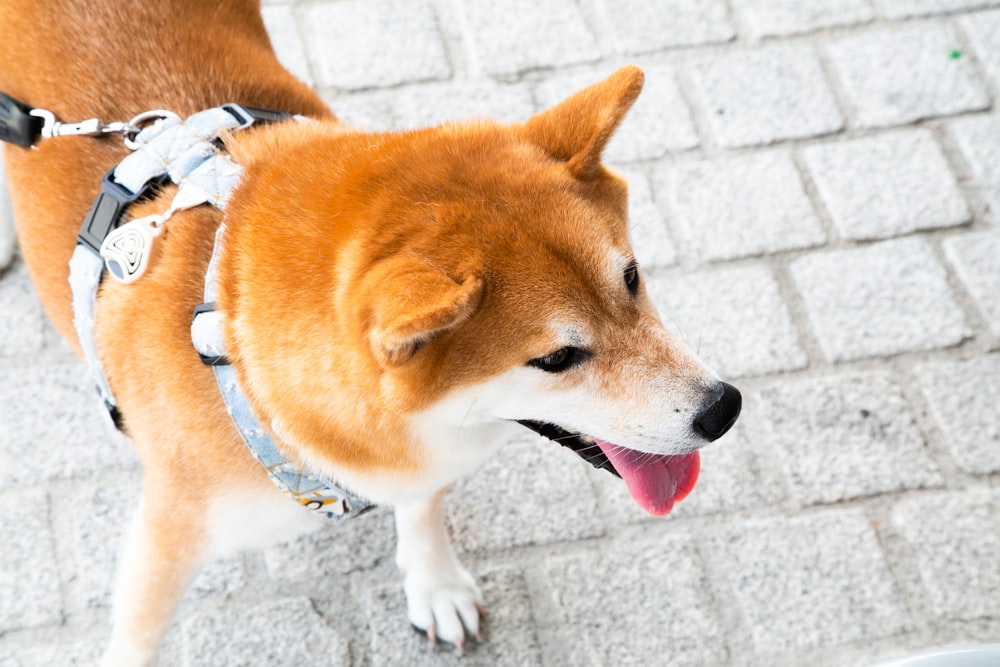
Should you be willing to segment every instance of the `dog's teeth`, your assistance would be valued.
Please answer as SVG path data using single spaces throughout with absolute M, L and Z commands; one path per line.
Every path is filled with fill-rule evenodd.
M 594 438 L 588 435 L 584 434 L 579 434 L 577 437 L 585 443 L 590 444 L 595 444 Z

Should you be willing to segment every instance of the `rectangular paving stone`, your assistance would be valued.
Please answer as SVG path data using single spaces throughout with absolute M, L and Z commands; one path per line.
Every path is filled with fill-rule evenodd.
M 689 111 L 678 86 L 674 69 L 662 66 L 644 67 L 645 81 L 643 91 L 622 122 L 604 153 L 605 162 L 617 164 L 658 158 L 670 153 L 684 151 L 698 146 L 699 139 Z M 539 102 L 544 107 L 555 105 L 576 92 L 610 75 L 612 70 L 602 69 L 567 76 L 563 75 L 548 80 L 539 86 L 536 93 Z
M 809 47 L 780 45 L 740 52 L 733 52 L 695 63 L 691 69 L 693 91 L 717 142 L 727 148 L 760 145 L 783 140 L 825 135 L 842 129 L 844 123 L 816 54 Z
M 533 69 L 593 61 L 601 56 L 598 45 L 577 4 L 571 0 L 550 0 L 546 2 L 535 2 L 531 0 L 513 0 L 503 3 L 497 3 L 490 0 L 461 0 L 467 32 L 466 41 L 474 67 L 491 76 L 509 76 Z
M 930 596 L 935 614 L 940 618 L 969 621 L 979 618 L 995 617 L 1000 591 L 1000 494 L 995 490 L 973 490 L 963 493 L 936 493 L 905 497 L 894 508 L 891 521 L 915 553 L 922 580 Z
M 761 417 L 768 427 L 768 444 L 781 454 L 775 457 L 787 473 L 793 496 L 802 504 L 832 503 L 877 494 L 941 485 L 943 481 L 925 446 L 924 440 L 898 385 L 884 372 L 771 383 L 757 392 Z
M 487 613 L 481 621 L 482 642 L 468 640 L 464 656 L 457 656 L 450 645 L 429 646 L 426 637 L 415 632 L 409 624 L 405 599 L 400 585 L 371 591 L 366 598 L 365 605 L 370 631 L 371 665 L 405 665 L 409 667 L 492 667 L 502 665 L 516 665 L 526 667 L 539 667 L 543 665 L 532 606 L 524 578 L 517 569 L 493 569 L 476 577 L 484 596 Z
M 993 116 L 976 116 L 957 120 L 949 124 L 949 128 L 971 171 L 971 182 L 979 191 L 988 208 L 988 215 L 996 222 L 1000 222 L 1000 118 Z M 1000 30 L 1000 20 L 996 23 Z
M 921 230 L 960 225 L 970 221 L 970 213 L 944 155 L 931 134 L 924 129 L 897 134 L 887 134 L 852 141 L 823 143 L 804 149 L 802 154 L 824 204 L 842 238 L 861 240 L 887 238 Z
M 521 85 L 503 85 L 491 83 L 436 84 L 413 89 L 405 95 L 393 97 L 394 111 L 401 120 L 400 128 L 419 128 L 437 125 L 445 122 L 485 118 L 508 122 L 524 122 L 534 113 L 534 104 L 530 89 Z
M 377 509 L 361 517 L 341 522 L 333 522 L 316 532 L 305 535 L 293 541 L 265 549 L 264 556 L 268 573 L 272 578 L 283 581 L 302 581 L 321 576 L 340 576 L 374 567 L 385 560 L 392 560 L 394 556 L 395 538 L 392 512 L 387 509 Z
M 760 656 L 827 647 L 893 636 L 912 629 L 910 614 L 898 590 L 868 518 L 859 510 L 829 510 L 795 517 L 754 518 L 725 527 L 702 545 L 701 553 L 707 558 L 713 576 L 722 577 L 726 598 L 736 603 Z
M 996 85 L 1000 85 L 1000 10 L 991 10 L 963 16 L 960 20 L 961 27 L 968 36 L 978 60 Z M 995 2 L 991 4 L 1000 4 Z
M 970 293 L 979 312 L 985 321 L 993 337 L 1000 337 L 1000 260 L 1000 232 L 980 232 L 947 238 L 943 243 L 945 253 L 965 288 Z
M 874 32 L 847 36 L 831 42 L 827 48 L 833 69 L 838 77 L 859 125 L 863 127 L 877 127 L 905 124 L 916 120 L 984 109 L 990 106 L 989 95 L 975 71 L 969 58 L 955 58 L 952 54 L 963 46 L 955 32 L 947 23 L 920 23 Z
M 337 2 L 311 5 L 303 9 L 302 22 L 313 66 L 320 85 L 352 90 L 447 78 L 452 73 L 433 7 L 425 0 L 344 0 Z
M 813 331 L 827 359 L 834 362 L 951 346 L 960 342 L 972 333 L 953 297 L 944 271 L 924 239 L 903 239 L 863 247 L 812 253 L 790 263 L 791 274 L 805 302 Z
M 531 438 L 531 440 L 508 443 L 500 452 L 473 475 L 456 483 L 447 495 L 448 512 L 456 548 L 463 551 L 492 551 L 533 544 L 542 544 L 588 538 L 603 534 L 605 527 L 596 513 L 596 497 L 587 474 L 588 465 L 574 453 L 545 438 Z
M 883 13 L 887 18 L 896 19 L 941 13 L 951 13 L 960 11 L 1000 5 L 996 0 L 879 0 Z
M 770 151 L 740 156 L 693 162 L 676 162 L 660 172 L 661 192 L 672 223 L 686 241 L 691 252 L 700 259 L 712 261 L 813 246 L 824 243 L 826 236 L 804 190 L 800 176 L 788 153 Z
M 806 365 L 806 356 L 798 341 L 798 335 L 771 271 L 761 266 L 723 268 L 669 276 L 656 276 L 648 278 L 647 287 L 664 323 L 671 332 L 697 351 L 706 363 L 727 378 L 770 373 L 801 368 Z
M 725 5 L 721 0 L 661 0 L 655 3 L 644 0 L 605 0 L 605 8 L 620 49 L 626 53 L 637 54 L 669 48 L 691 46 L 729 41 L 735 37 L 735 31 L 728 16 Z
M 0 425 L 0 459 L 7 463 L 0 471 L 0 487 L 15 484 L 26 484 L 45 480 L 86 477 L 108 470 L 130 469 L 137 466 L 137 457 L 124 438 L 109 432 L 112 427 L 105 425 L 106 415 L 88 374 L 80 363 L 36 365 L 22 369 L 0 370 Z
M 184 654 L 184 667 L 215 667 L 221 663 L 246 667 L 272 667 L 276 665 L 308 665 L 321 664 L 333 667 L 349 667 L 351 663 L 348 642 L 329 626 L 317 612 L 309 599 L 302 597 L 267 601 L 254 607 L 193 614 L 183 620 Z
M 311 86 L 315 84 L 309 65 L 304 43 L 300 34 L 291 5 L 275 5 L 261 7 L 262 17 L 270 37 L 271 42 L 280 63 L 294 75 Z
M 642 268 L 647 271 L 673 265 L 676 261 L 676 248 L 668 232 L 666 224 L 654 202 L 648 178 L 645 174 L 636 170 L 614 170 L 627 180 L 629 185 L 629 199 L 628 208 L 630 241 L 637 260 Z
M 629 531 L 614 540 L 588 546 L 581 545 L 569 554 L 545 558 L 545 573 L 549 591 L 544 619 L 539 619 L 560 639 L 552 648 L 559 658 L 548 660 L 552 664 L 601 667 L 608 665 L 630 665 L 637 666 L 663 664 L 679 667 L 723 664 L 726 657 L 725 640 L 714 609 L 707 579 L 691 541 L 645 528 Z
M 920 387 L 945 443 L 960 468 L 968 473 L 982 475 L 1000 472 L 1000 412 L 996 409 L 1000 402 L 1000 354 L 991 354 L 971 358 L 967 360 L 930 363 L 919 366 L 916 371 Z
M 46 316 L 38 299 L 37 294 L 30 280 L 26 266 L 20 259 L 15 259 L 12 264 L 0 274 L 0 357 L 19 357 L 23 359 L 31 358 L 45 347 Z
M 0 570 L 0 636 L 10 631 L 59 623 L 62 619 L 62 599 L 52 530 L 49 521 L 49 496 L 42 489 L 26 489 L 0 496 Z
M 732 0 L 736 14 L 754 37 L 783 36 L 810 32 L 820 29 L 870 22 L 875 16 L 869 0 Z
M 95 488 L 88 488 L 54 499 L 53 504 L 57 514 L 54 520 L 61 554 L 60 571 L 69 606 L 74 610 L 90 608 L 105 608 L 111 605 L 124 535 L 133 521 L 140 497 L 140 485 L 136 483 L 110 485 L 103 483 Z M 186 599 L 196 599 L 235 592 L 246 584 L 246 573 L 240 556 L 207 563 L 192 582 L 186 594 Z

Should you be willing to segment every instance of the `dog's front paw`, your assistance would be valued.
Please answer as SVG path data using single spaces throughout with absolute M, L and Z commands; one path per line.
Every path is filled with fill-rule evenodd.
M 480 638 L 480 618 L 484 605 L 482 595 L 472 575 L 458 564 L 438 570 L 410 569 L 404 574 L 404 590 L 406 594 L 409 620 L 414 627 L 425 633 L 432 644 L 439 640 L 453 644 L 458 654 L 463 653 L 466 636 Z

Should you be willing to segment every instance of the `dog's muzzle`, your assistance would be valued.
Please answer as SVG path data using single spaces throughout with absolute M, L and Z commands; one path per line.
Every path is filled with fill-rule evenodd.
M 733 425 L 741 412 L 742 400 L 741 393 L 734 386 L 721 381 L 722 391 L 721 396 L 714 402 L 702 411 L 694 420 L 694 431 L 709 441 L 714 441 L 726 433 Z

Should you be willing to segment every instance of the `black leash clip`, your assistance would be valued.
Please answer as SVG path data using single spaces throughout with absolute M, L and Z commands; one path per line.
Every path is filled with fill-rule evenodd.
M 35 144 L 40 135 L 44 120 L 31 114 L 32 108 L 0 91 L 0 141 L 11 143 L 25 147 L 30 147 Z

